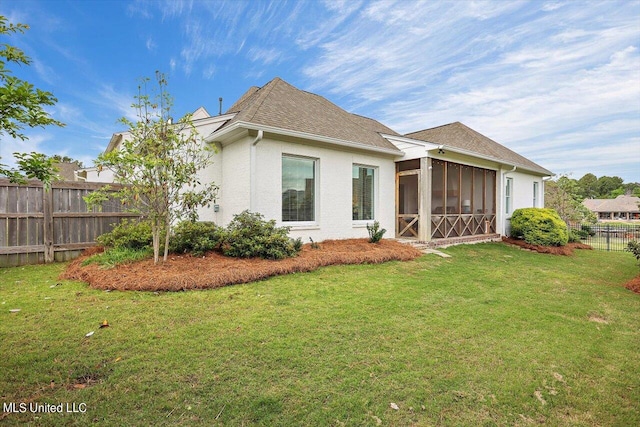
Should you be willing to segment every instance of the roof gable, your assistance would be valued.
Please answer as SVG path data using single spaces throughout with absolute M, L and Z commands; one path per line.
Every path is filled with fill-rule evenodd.
M 553 175 L 553 173 L 539 165 L 474 130 L 459 122 L 455 122 L 449 124 L 419 131 L 406 134 L 405 136 L 411 138 L 460 149 L 495 159 L 495 160 L 522 167 L 531 171 L 547 175 Z
M 237 113 L 224 127 L 230 126 L 234 123 L 243 122 L 262 125 L 351 142 L 378 148 L 397 150 L 397 148 L 379 134 L 383 133 L 394 135 L 399 134 L 375 120 L 349 113 L 321 96 L 301 90 L 276 77 L 261 88 L 252 87 L 237 101 L 230 108 L 227 113 Z
M 640 197 L 621 195 L 613 199 L 586 199 L 582 202 L 588 209 L 594 212 L 640 212 Z

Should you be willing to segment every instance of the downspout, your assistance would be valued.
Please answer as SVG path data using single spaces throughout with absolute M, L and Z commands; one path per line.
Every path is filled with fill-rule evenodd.
M 507 171 L 503 171 L 501 175 L 501 204 L 500 215 L 502 219 L 501 224 L 502 222 L 502 230 L 501 234 L 506 237 L 507 233 L 506 226 L 507 221 L 506 214 L 507 216 L 505 207 L 503 203 L 506 202 L 506 195 L 504 194 L 506 191 L 506 180 L 505 176 L 516 171 L 518 167 L 514 165 L 512 169 Z
M 264 134 L 263 130 L 258 130 L 257 136 L 255 138 L 251 143 L 250 148 L 250 211 L 255 213 L 256 207 L 256 185 L 257 181 L 256 174 L 256 147 L 259 142 L 263 139 Z

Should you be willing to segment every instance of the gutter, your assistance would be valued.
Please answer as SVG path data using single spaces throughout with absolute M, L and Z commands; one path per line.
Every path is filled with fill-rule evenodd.
M 401 156 L 405 153 L 400 150 L 373 146 L 355 142 L 303 132 L 290 130 L 266 125 L 258 125 L 251 123 L 239 121 L 228 127 L 223 128 L 220 132 L 214 132 L 204 139 L 207 143 L 218 141 L 227 134 L 242 129 L 260 131 L 309 140 L 324 142 L 329 144 L 353 149 L 357 149 L 397 156 Z

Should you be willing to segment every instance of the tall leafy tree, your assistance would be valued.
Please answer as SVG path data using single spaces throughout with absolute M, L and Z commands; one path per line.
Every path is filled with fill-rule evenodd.
M 596 216 L 582 204 L 583 198 L 580 191 L 580 187 L 577 181 L 566 176 L 560 176 L 556 181 L 548 181 L 545 185 L 545 207 L 555 209 L 563 220 L 567 221 L 576 222 L 583 221 L 596 222 Z
M 173 123 L 171 112 L 173 101 L 167 90 L 167 80 L 162 73 L 156 72 L 157 90 L 154 95 L 150 95 L 147 86 L 150 79 L 143 79 L 133 105 L 137 114 L 137 121 L 133 122 L 125 118 L 119 119 L 129 129 L 119 148 L 100 155 L 95 163 L 99 169 L 113 170 L 116 182 L 125 185 L 113 194 L 151 222 L 153 239 L 154 263 L 159 261 L 160 247 L 164 245 L 163 261 L 167 259 L 171 227 L 176 221 L 185 218 L 197 220 L 197 208 L 211 204 L 219 190 L 215 183 L 201 183 L 198 178 L 198 172 L 211 164 L 213 152 L 202 140 L 191 120 L 191 115 L 186 115 Z M 99 204 L 111 188 L 91 193 L 87 201 L 91 204 Z
M 26 141 L 27 137 L 23 132 L 25 127 L 43 127 L 49 125 L 65 126 L 64 124 L 54 119 L 43 108 L 56 104 L 57 100 L 52 93 L 35 88 L 32 84 L 15 76 L 7 66 L 11 64 L 24 65 L 31 65 L 31 60 L 21 49 L 4 42 L 0 47 L 0 137 L 6 135 Z M 15 153 L 18 160 L 19 170 L 11 169 L 0 163 L 0 175 L 8 176 L 12 181 L 24 181 L 21 171 L 25 172 L 28 178 L 36 178 L 48 185 L 55 178 L 56 172 L 51 162 L 47 162 L 45 157 L 38 153 L 22 154 Z M 0 35 L 9 36 L 18 33 L 23 33 L 29 28 L 26 24 L 16 23 L 18 24 L 9 23 L 5 16 L 0 15 Z
M 620 194 L 624 194 L 624 191 L 616 193 L 613 193 L 617 190 L 622 187 L 624 180 L 617 176 L 609 177 L 611 176 L 603 176 L 598 179 L 597 184 L 597 188 L 599 197 L 604 198 L 612 198 Z
M 578 180 L 580 195 L 584 198 L 593 198 L 597 197 L 598 193 L 597 188 L 597 183 L 598 179 L 595 175 L 591 173 L 587 173 L 582 177 Z

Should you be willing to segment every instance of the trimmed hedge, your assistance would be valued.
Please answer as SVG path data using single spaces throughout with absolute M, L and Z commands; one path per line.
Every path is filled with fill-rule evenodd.
M 569 239 L 569 234 L 567 226 L 555 210 L 542 208 L 522 208 L 514 211 L 511 220 L 511 237 L 523 240 L 532 245 L 551 246 L 563 246 L 567 244 Z

